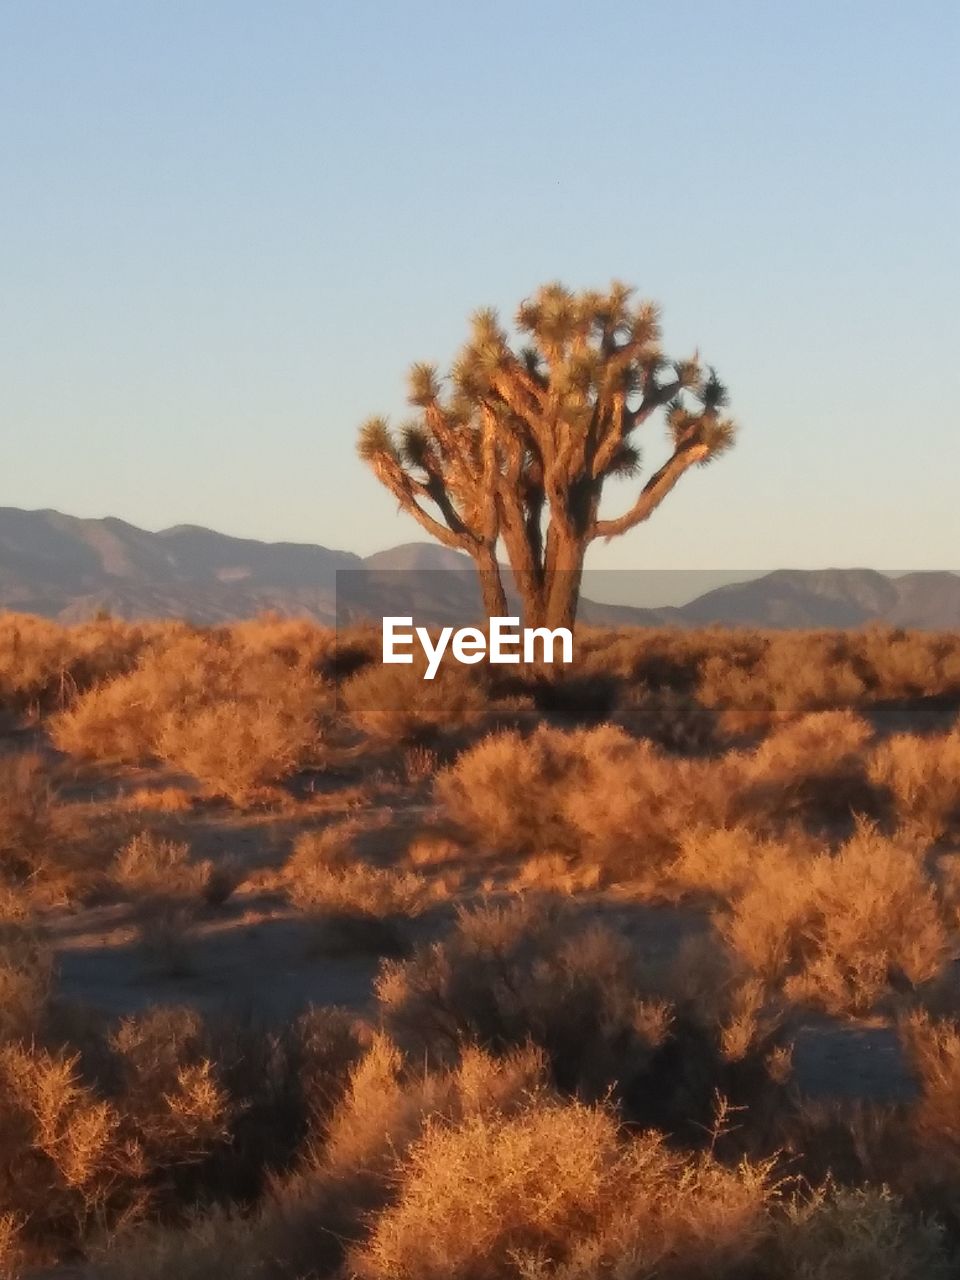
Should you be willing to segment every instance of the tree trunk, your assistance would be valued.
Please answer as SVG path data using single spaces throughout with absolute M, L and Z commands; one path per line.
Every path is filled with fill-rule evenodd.
M 552 629 L 563 627 L 573 630 L 576 617 L 586 548 L 585 540 L 564 537 L 558 546 L 553 569 L 546 584 L 547 594 L 544 624 Z
M 538 581 L 532 574 L 514 574 L 514 582 L 520 596 L 522 616 L 521 625 L 527 628 L 533 628 L 545 625 L 546 615 L 546 583 Z
M 507 602 L 495 549 L 483 547 L 474 556 L 477 571 L 480 582 L 482 600 L 484 612 L 488 620 L 493 616 L 507 616 Z

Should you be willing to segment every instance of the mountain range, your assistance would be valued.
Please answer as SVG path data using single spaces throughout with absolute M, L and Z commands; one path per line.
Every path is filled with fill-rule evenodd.
M 116 518 L 84 519 L 49 510 L 0 509 L 0 609 L 34 613 L 67 622 L 81 620 L 103 610 L 122 618 L 185 617 L 206 625 L 271 611 L 328 622 L 391 613 L 411 614 L 423 622 L 472 621 L 479 600 L 471 562 L 461 554 L 431 543 L 409 543 L 365 557 L 316 545 L 237 538 L 188 524 L 152 533 Z M 960 575 L 946 571 L 913 572 L 894 576 L 867 569 L 778 570 L 717 587 L 680 606 L 653 608 L 582 600 L 580 617 L 595 624 L 704 626 L 712 623 L 784 628 L 849 627 L 875 622 L 927 629 L 960 629 Z

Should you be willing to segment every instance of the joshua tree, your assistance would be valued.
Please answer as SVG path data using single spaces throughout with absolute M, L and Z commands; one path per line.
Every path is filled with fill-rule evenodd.
M 722 415 L 727 393 L 712 369 L 703 369 L 697 356 L 672 363 L 661 352 L 658 310 L 652 303 L 632 300 L 633 290 L 615 281 L 607 292 L 572 293 L 558 283 L 545 286 L 517 309 L 516 326 L 528 344 L 514 350 L 494 311 L 482 309 L 473 316 L 472 333 L 443 385 L 433 364 L 415 364 L 410 371 L 408 400 L 418 413 L 395 437 L 383 418 L 370 419 L 360 431 L 359 453 L 404 508 L 441 544 L 467 552 L 477 564 L 487 616 L 508 612 L 497 553 L 502 542 L 522 600 L 526 626 L 571 626 L 575 617 L 585 554 L 593 539 L 619 536 L 649 518 L 689 467 L 706 464 L 732 444 L 735 424 Z M 610 476 L 637 476 L 641 466 L 634 433 L 661 409 L 665 411 L 670 453 L 646 479 L 625 511 L 615 518 L 600 518 L 603 485 Z

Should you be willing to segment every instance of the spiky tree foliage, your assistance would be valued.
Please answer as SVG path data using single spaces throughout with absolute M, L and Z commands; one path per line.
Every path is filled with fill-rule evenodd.
M 661 349 L 658 309 L 651 302 L 634 300 L 632 289 L 614 281 L 607 292 L 572 292 L 559 284 L 545 285 L 516 311 L 516 327 L 526 344 L 514 349 L 494 310 L 479 310 L 473 317 L 471 335 L 443 383 L 434 365 L 415 363 L 410 372 L 408 399 L 417 414 L 395 434 L 383 418 L 373 418 L 360 429 L 359 453 L 399 502 L 437 541 L 472 555 L 480 574 L 487 614 L 504 614 L 507 606 L 496 554 L 501 540 L 522 597 L 526 625 L 573 625 L 585 554 L 593 539 L 619 536 L 648 519 L 688 469 L 709 462 L 733 444 L 734 423 L 722 414 L 728 395 L 715 373 L 694 357 L 670 362 Z M 662 409 L 665 417 L 669 449 L 667 459 L 642 482 L 627 508 L 615 518 L 600 518 L 601 493 L 608 477 L 640 475 L 636 432 Z

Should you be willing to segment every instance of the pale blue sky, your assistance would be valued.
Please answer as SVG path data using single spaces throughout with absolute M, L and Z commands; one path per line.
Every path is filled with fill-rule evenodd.
M 960 224 L 960 8 L 953 0 L 609 3 L 244 0 L 0 0 L 0 504 L 118 515 L 149 528 L 190 521 L 249 536 L 315 541 L 364 552 L 421 536 L 354 458 L 355 426 L 372 412 L 402 414 L 405 367 L 414 359 L 447 359 L 462 338 L 467 313 L 483 303 L 511 310 L 542 280 L 597 286 L 620 276 L 663 304 L 667 345 L 678 355 L 696 345 L 729 382 L 743 437 L 735 453 L 686 481 L 648 526 L 596 553 L 594 566 L 659 568 L 809 566 L 956 567 L 958 541 Z M 651 464 L 662 455 L 658 432 L 646 447 Z

